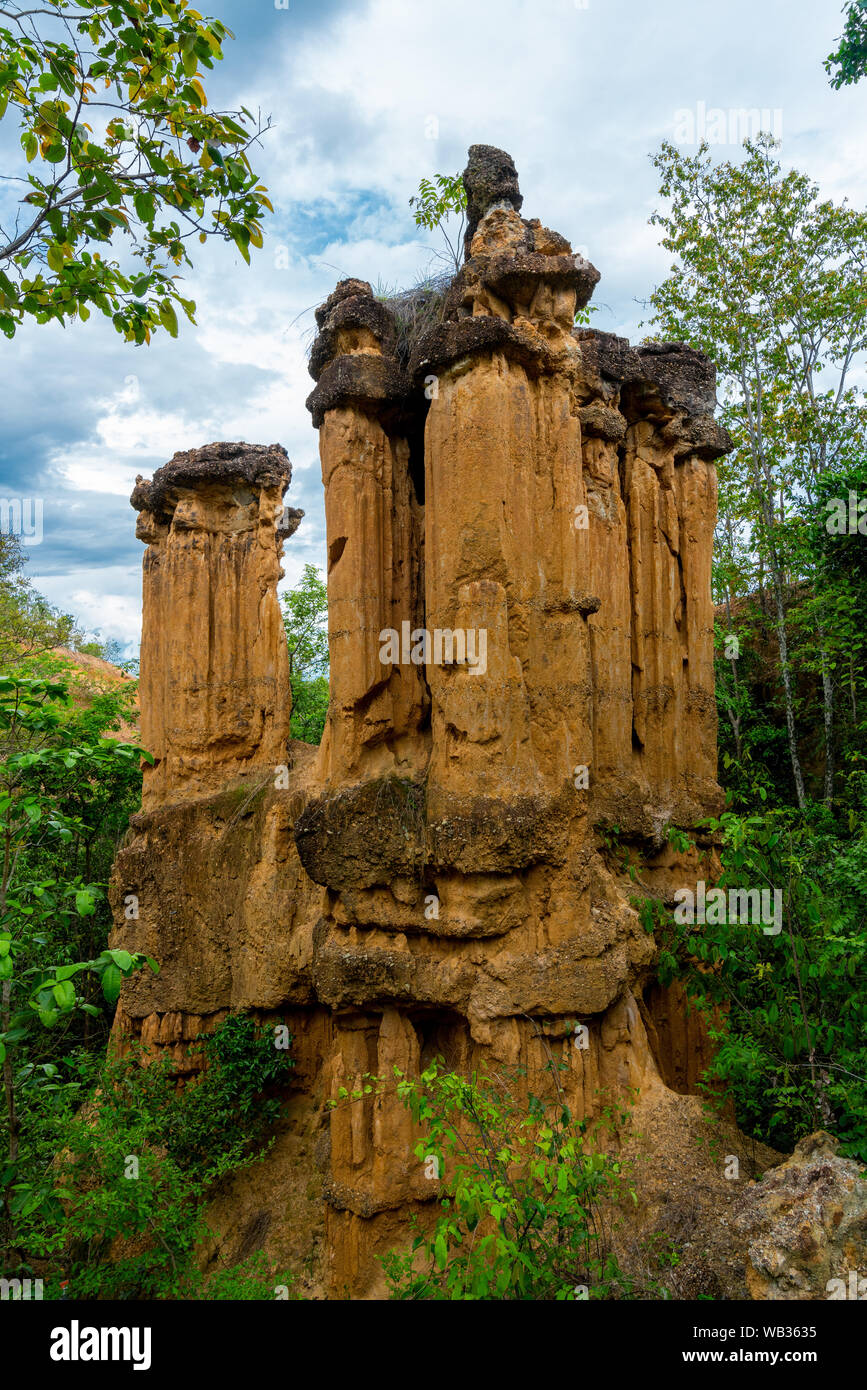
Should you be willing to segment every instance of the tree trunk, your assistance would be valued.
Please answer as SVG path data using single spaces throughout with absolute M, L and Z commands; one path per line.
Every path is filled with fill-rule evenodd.
M 785 611 L 782 581 L 776 565 L 773 574 L 774 591 L 777 619 L 777 631 L 781 673 L 783 683 L 789 747 L 798 804 L 801 810 L 805 809 L 807 799 L 798 750 L 793 705 L 792 685 L 789 661 L 787 636 L 785 624 Z
M 824 783 L 824 799 L 829 809 L 833 803 L 835 765 L 834 760 L 834 694 L 825 640 L 825 627 L 820 624 L 818 628 L 821 660 L 823 696 L 823 711 L 825 754 Z
M 19 1129 L 16 1104 L 11 1050 L 7 1048 L 3 1064 L 3 1082 L 9 1137 L 8 1155 L 9 1161 L 13 1163 L 17 1160 L 19 1148 Z M 10 979 L 3 982 L 0 998 L 0 1030 L 4 1033 L 9 1031 L 11 1016 L 11 1005 L 12 983 Z
M 728 708 L 727 713 L 735 742 L 736 758 L 740 765 L 742 759 L 741 714 L 736 716 L 732 710 Z M 736 698 L 739 692 L 737 673 L 737 657 L 729 658 L 731 666 L 734 691 Z M 731 595 L 728 588 L 726 594 L 726 605 L 728 632 L 732 635 Z

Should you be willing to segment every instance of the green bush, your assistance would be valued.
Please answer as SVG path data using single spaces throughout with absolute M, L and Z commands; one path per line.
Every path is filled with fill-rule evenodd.
M 240 1015 L 233 1015 L 215 1032 L 196 1041 L 209 1063 L 200 1081 L 180 1089 L 167 1059 L 148 1059 L 144 1067 L 137 1052 L 104 1064 L 93 1096 L 53 1139 L 60 1152 L 49 1170 L 55 1206 L 52 1220 L 46 1207 L 36 1214 L 27 1233 L 30 1267 L 47 1258 L 46 1294 L 57 1297 L 64 1282 L 68 1297 L 79 1299 L 129 1298 L 146 1299 L 273 1297 L 273 1284 L 290 1284 L 289 1275 L 264 1275 L 261 1263 L 216 1273 L 212 1292 L 200 1272 L 198 1256 L 202 1242 L 213 1235 L 204 1222 L 207 1203 L 222 1179 L 258 1161 L 271 1145 L 282 1102 L 277 1088 L 286 1086 L 293 1064 L 287 1051 L 275 1048 L 273 1032 Z
M 779 889 L 782 895 L 781 931 L 766 934 L 761 926 L 730 923 L 678 924 L 669 913 L 645 903 L 646 926 L 657 929 L 661 945 L 659 968 L 662 983 L 681 977 L 693 1003 L 705 1012 L 718 1052 L 704 1076 L 705 1084 L 724 1083 L 724 1095 L 715 1095 L 717 1105 L 731 1095 L 739 1125 L 750 1134 L 786 1152 L 805 1134 L 821 1126 L 839 1137 L 842 1152 L 867 1162 L 867 940 L 863 929 L 867 908 L 867 826 L 862 812 L 851 814 L 852 833 L 844 833 L 827 808 L 813 804 L 805 813 L 783 808 L 745 816 L 729 811 L 708 826 L 722 835 L 720 887 Z M 725 1006 L 723 1024 L 713 1021 L 714 1006 Z
M 425 1134 L 414 1150 L 420 1162 L 433 1163 L 442 1182 L 441 1215 L 428 1235 L 417 1230 L 409 1253 L 389 1252 L 382 1260 L 391 1299 L 407 1300 L 504 1300 L 565 1301 L 665 1295 L 659 1287 L 638 1290 L 620 1269 L 610 1246 L 611 1221 L 621 1199 L 636 1200 L 620 1161 L 601 1152 L 597 1144 L 628 1118 L 628 1111 L 605 1111 L 597 1122 L 574 1119 L 557 1084 L 551 1100 L 531 1096 L 525 1106 L 520 1103 L 519 1070 L 481 1071 L 465 1077 L 443 1069 L 439 1058 L 415 1081 L 397 1071 L 399 1096 Z

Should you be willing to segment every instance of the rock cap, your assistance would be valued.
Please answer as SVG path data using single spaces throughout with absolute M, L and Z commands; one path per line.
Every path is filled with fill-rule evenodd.
M 492 206 L 501 203 L 509 204 L 517 213 L 521 209 L 523 202 L 514 161 L 508 153 L 496 147 L 480 144 L 475 144 L 469 147 L 467 165 L 463 172 L 462 179 L 467 198 L 467 227 L 465 237 L 465 254 L 469 257 L 472 240 L 479 223 Z
M 244 483 L 260 488 L 280 487 L 282 496 L 291 481 L 291 464 L 285 449 L 280 444 L 254 445 L 244 442 L 215 442 L 196 449 L 176 452 L 170 461 L 156 471 L 150 481 L 138 476 L 129 502 L 137 511 L 163 512 L 170 493 L 178 488 L 194 488 L 201 484 L 215 481 Z

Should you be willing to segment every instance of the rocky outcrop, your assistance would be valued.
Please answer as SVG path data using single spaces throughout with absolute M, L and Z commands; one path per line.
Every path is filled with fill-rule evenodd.
M 773 1301 L 867 1299 L 867 1172 L 856 1161 L 838 1156 L 838 1141 L 821 1130 L 800 1140 L 793 1155 L 757 1182 L 750 1183 L 737 1205 L 735 1225 L 748 1239 L 747 1285 L 752 1299 Z
M 139 476 L 131 501 L 139 513 L 137 536 L 147 544 L 143 568 L 143 618 L 140 691 L 142 743 L 155 758 L 144 774 L 143 808 L 223 786 L 229 778 L 281 760 L 288 734 L 291 699 L 288 686 L 288 661 L 276 591 L 282 538 L 292 533 L 303 513 L 284 514 L 282 499 L 292 472 L 283 447 L 223 443 L 177 454 L 147 482 Z
M 564 1093 L 576 1114 L 592 1116 L 607 1098 L 637 1092 L 636 1124 L 655 1158 L 671 1143 L 678 1153 L 648 1167 L 641 1208 L 654 1221 L 690 1150 L 694 1173 L 678 1219 L 701 1251 L 717 1248 L 701 1234 L 736 1190 L 700 1141 L 705 1120 L 678 1059 L 704 1045 L 698 1027 L 652 985 L 657 945 L 640 920 L 620 850 L 623 838 L 644 852 L 641 891 L 664 899 L 699 866 L 671 848 L 668 827 L 692 828 L 722 803 L 716 776 L 710 567 L 716 491 L 713 459 L 730 445 L 714 422 L 714 367 L 682 344 L 630 344 L 574 325 L 600 274 L 539 220 L 523 220 L 515 166 L 504 152 L 475 145 L 467 169 L 468 259 L 443 298 L 441 319 L 413 342 L 365 281 L 344 280 L 317 312 L 309 407 L 319 435 L 327 523 L 331 707 L 319 751 L 288 741 L 289 690 L 275 593 L 288 462 L 280 450 L 227 444 L 177 457 L 133 494 L 146 551 L 142 694 L 143 740 L 158 757 L 112 884 L 120 943 L 158 957 L 162 972 L 126 984 L 115 1032 L 171 1048 L 180 1066 L 189 1032 L 241 1007 L 292 1020 L 298 1088 L 268 1172 L 236 1199 L 273 1252 L 297 1253 L 300 1221 L 315 1251 L 312 1290 L 372 1297 L 382 1286 L 376 1254 L 406 1241 L 409 1212 L 431 1212 L 435 1193 L 415 1157 L 410 1120 L 392 1092 L 330 1110 L 326 1103 L 366 1074 L 415 1073 L 437 1054 L 463 1070 L 490 1061 L 522 1067 L 531 1090 L 562 1062 Z M 743 1257 L 729 1243 L 690 1288 L 742 1289 Z M 292 1220 L 268 1195 L 285 1188 L 291 1154 Z M 726 1129 L 724 1143 L 754 1171 L 742 1137 Z M 699 850 L 712 872 L 714 843 L 698 834 Z M 140 905 L 133 922 L 122 911 L 130 892 Z

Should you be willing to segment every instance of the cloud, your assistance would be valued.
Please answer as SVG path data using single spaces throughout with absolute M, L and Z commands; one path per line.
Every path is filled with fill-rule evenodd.
M 137 656 L 141 606 L 141 584 L 131 584 L 132 575 L 128 567 L 108 567 L 97 571 L 79 570 L 76 587 L 70 590 L 66 578 L 47 577 L 40 586 L 46 597 L 59 609 L 73 613 L 88 634 L 98 635 L 101 640 L 115 639 L 123 644 L 125 656 Z
M 594 325 L 635 337 L 641 334 L 642 306 L 668 263 L 647 220 L 657 202 L 657 178 L 648 156 L 675 131 L 678 110 L 705 106 L 782 108 L 784 161 L 806 169 L 829 196 L 867 203 L 866 86 L 832 92 L 821 65 L 841 28 L 839 5 L 800 0 L 732 0 L 725 6 L 696 5 L 694 0 L 589 0 L 587 7 L 567 0 L 440 0 L 434 7 L 397 0 L 290 0 L 289 8 L 227 0 L 216 7 L 238 36 L 206 83 L 212 101 L 269 112 L 274 121 L 254 159 L 275 205 L 264 248 L 247 268 L 231 246 L 201 246 L 184 288 L 198 303 L 197 326 L 182 323 L 178 341 L 159 335 L 148 349 L 126 347 L 105 320 L 69 327 L 28 325 L 4 351 L 2 493 L 45 497 L 45 541 L 31 552 L 30 571 L 49 597 L 132 645 L 138 634 L 141 551 L 127 497 L 136 473 L 149 473 L 176 452 L 221 438 L 285 444 L 295 469 L 288 500 L 308 513 L 287 547 L 285 584 L 297 580 L 306 561 L 324 566 L 324 520 L 316 438 L 304 402 L 312 386 L 306 367 L 315 307 L 344 275 L 357 275 L 388 286 L 412 284 L 430 265 L 435 236 L 414 226 L 408 201 L 422 175 L 462 169 L 470 142 L 495 143 L 510 150 L 518 165 L 527 216 L 537 216 L 587 250 L 602 273 Z

